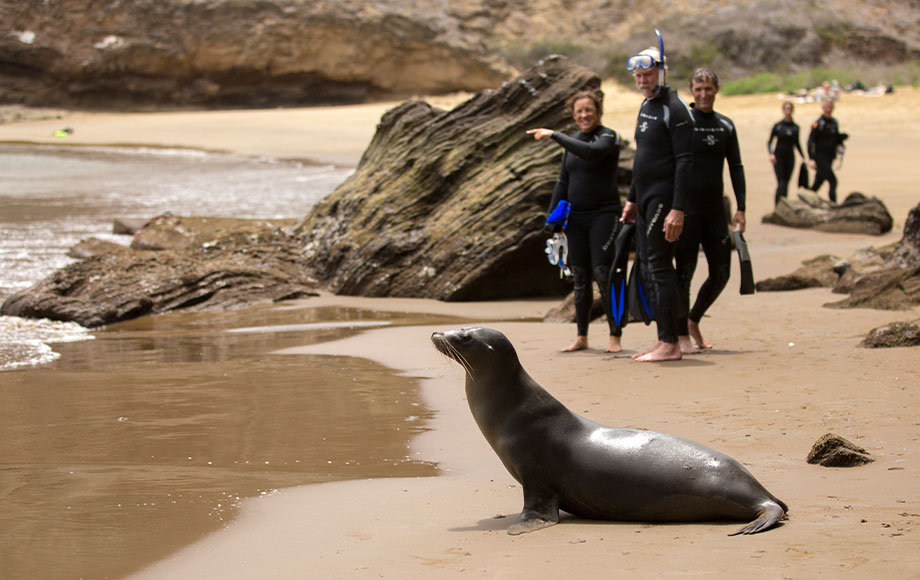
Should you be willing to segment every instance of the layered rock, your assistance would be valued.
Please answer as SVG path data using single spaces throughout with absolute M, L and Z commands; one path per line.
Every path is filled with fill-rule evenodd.
M 85 327 L 94 327 L 147 315 L 177 310 L 201 310 L 234 308 L 260 302 L 275 301 L 315 295 L 316 284 L 302 263 L 300 244 L 276 224 L 254 220 L 238 220 L 195 218 L 185 219 L 165 215 L 147 226 L 157 231 L 176 230 L 175 235 L 163 237 L 173 240 L 172 249 L 142 250 L 95 244 L 82 245 L 89 257 L 59 270 L 47 278 L 6 300 L 0 308 L 0 314 L 6 315 L 77 322 Z
M 807 228 L 827 232 L 879 235 L 889 232 L 894 225 L 890 214 L 882 201 L 875 197 L 869 197 L 857 192 L 852 193 L 839 205 L 827 201 L 808 190 L 799 190 L 798 199 L 782 198 L 771 213 L 762 218 L 762 222 L 797 228 Z
M 567 288 L 544 257 L 545 233 L 541 230 L 555 181 L 558 176 L 562 149 L 553 142 L 536 142 L 524 132 L 529 128 L 542 127 L 571 131 L 573 127 L 564 108 L 564 100 L 582 86 L 599 87 L 599 78 L 591 71 L 558 57 L 547 59 L 498 89 L 483 92 L 450 111 L 438 110 L 421 101 L 409 101 L 387 113 L 354 174 L 295 227 L 295 234 L 302 237 L 317 277 L 334 292 L 348 295 L 422 297 L 446 300 L 476 300 L 559 294 Z M 624 191 L 631 178 L 631 153 L 623 152 L 617 179 Z

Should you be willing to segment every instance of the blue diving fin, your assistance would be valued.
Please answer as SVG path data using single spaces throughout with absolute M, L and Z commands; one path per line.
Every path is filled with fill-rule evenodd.
M 635 229 L 635 224 L 622 224 L 615 240 L 615 249 L 614 260 L 611 266 L 608 280 L 610 301 L 610 312 L 615 325 L 620 329 L 627 325 L 629 316 L 628 305 L 627 280 L 629 255 L 632 248 Z

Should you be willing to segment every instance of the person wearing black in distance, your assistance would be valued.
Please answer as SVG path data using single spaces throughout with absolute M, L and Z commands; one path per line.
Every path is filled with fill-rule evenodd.
M 577 336 L 573 343 L 562 349 L 563 353 L 588 349 L 588 331 L 593 295 L 591 288 L 592 275 L 600 289 L 610 331 L 606 352 L 620 352 L 621 329 L 613 322 L 610 310 L 607 281 L 612 260 L 619 216 L 622 210 L 616 178 L 621 142 L 616 132 L 600 124 L 603 108 L 603 93 L 597 89 L 586 89 L 577 92 L 567 100 L 566 105 L 579 130 L 571 136 L 545 128 L 530 129 L 526 132 L 538 141 L 551 139 L 563 147 L 564 151 L 560 175 L 556 183 L 549 210 L 553 210 L 560 200 L 566 200 L 572 205 L 565 231 L 568 243 L 568 262 L 573 275 Z
M 831 202 L 836 203 L 836 198 L 837 179 L 833 171 L 832 164 L 837 155 L 839 145 L 842 150 L 842 145 L 847 136 L 839 131 L 838 121 L 832 116 L 834 108 L 834 101 L 828 97 L 821 102 L 822 114 L 813 124 L 807 143 L 808 156 L 810 160 L 809 165 L 815 172 L 815 180 L 811 188 L 816 193 L 826 180 L 829 184 L 829 198 Z
M 794 170 L 795 162 L 795 151 L 797 150 L 800 156 L 804 160 L 805 156 L 800 144 L 800 132 L 799 127 L 794 121 L 792 116 L 794 109 L 793 102 L 787 101 L 782 104 L 782 109 L 784 118 L 773 126 L 767 145 L 770 161 L 773 166 L 777 181 L 777 187 L 774 201 L 774 205 L 778 204 L 780 199 L 786 197 L 788 193 L 788 185 Z M 772 146 L 774 139 L 776 143 L 775 148 Z
M 675 243 L 682 231 L 691 171 L 693 121 L 687 104 L 666 83 L 667 66 L 663 55 L 663 42 L 659 33 L 659 48 L 649 48 L 627 59 L 627 70 L 633 71 L 637 87 L 645 98 L 639 110 L 635 135 L 635 153 L 632 183 L 621 219 L 625 223 L 636 222 L 636 237 L 639 259 L 645 263 L 652 287 L 654 317 L 657 327 L 658 340 L 652 347 L 632 355 L 632 359 L 642 362 L 679 360 L 682 355 L 678 341 L 678 323 L 681 304 L 674 261 Z
M 693 160 L 689 194 L 683 230 L 677 242 L 675 256 L 681 299 L 683 303 L 679 325 L 679 342 L 682 354 L 693 354 L 713 347 L 702 336 L 699 325 L 704 314 L 713 304 L 728 282 L 731 269 L 731 240 L 723 204 L 723 168 L 727 160 L 737 207 L 730 226 L 743 234 L 745 229 L 746 187 L 737 131 L 731 119 L 713 110 L 719 87 L 718 76 L 710 69 L 698 68 L 691 77 L 690 90 L 694 101 L 691 106 L 694 121 L 693 136 Z M 701 244 L 708 264 L 708 276 L 701 287 L 692 308 L 690 308 L 691 284 L 696 267 Z

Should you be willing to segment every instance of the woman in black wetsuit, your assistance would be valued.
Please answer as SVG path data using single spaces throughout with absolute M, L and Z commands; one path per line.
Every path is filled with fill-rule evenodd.
M 793 102 L 785 101 L 782 107 L 784 118 L 773 126 L 767 145 L 770 161 L 773 165 L 777 181 L 777 187 L 775 195 L 775 206 L 779 203 L 780 199 L 787 196 L 788 184 L 793 172 L 795 163 L 795 150 L 797 150 L 801 158 L 805 157 L 800 144 L 799 127 L 793 120 L 792 115 L 794 108 Z M 775 138 L 776 147 L 771 146 Z
M 567 200 L 572 206 L 565 231 L 568 243 L 568 264 L 573 274 L 577 333 L 575 341 L 561 351 L 570 352 L 588 348 L 587 338 L 593 295 L 591 288 L 592 275 L 600 290 L 610 331 L 606 352 L 619 352 L 621 330 L 614 322 L 610 312 L 607 283 L 622 206 L 617 189 L 616 176 L 621 143 L 616 132 L 601 125 L 603 93 L 596 89 L 579 90 L 565 103 L 579 130 L 572 136 L 542 128 L 526 131 L 538 141 L 552 139 L 564 148 L 561 172 L 555 186 L 549 209 L 550 213 L 560 200 Z

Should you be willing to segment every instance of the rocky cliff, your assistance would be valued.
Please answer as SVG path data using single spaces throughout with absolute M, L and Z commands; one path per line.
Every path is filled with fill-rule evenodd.
M 493 86 L 553 51 L 604 74 L 621 70 L 624 56 L 653 43 L 653 27 L 663 29 L 675 74 L 684 75 L 700 64 L 714 65 L 726 76 L 761 70 L 794 70 L 805 67 L 861 64 L 871 68 L 920 58 L 920 10 L 915 0 L 758 0 L 679 2 L 652 0 L 641 2 L 590 0 L 575 4 L 562 0 L 389 0 L 378 2 L 355 0 L 0 0 L 0 103 L 93 107 L 242 107 L 347 102 L 464 90 L 474 91 Z

